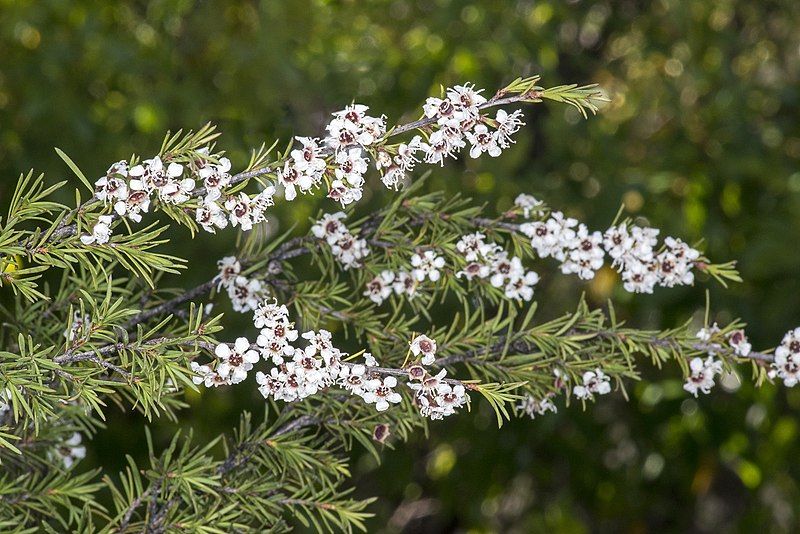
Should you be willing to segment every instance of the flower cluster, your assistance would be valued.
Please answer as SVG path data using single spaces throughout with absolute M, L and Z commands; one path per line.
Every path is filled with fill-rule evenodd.
M 750 355 L 752 348 L 744 331 L 740 329 L 730 331 L 727 335 L 722 336 L 720 327 L 715 323 L 710 326 L 701 328 L 695 336 L 699 341 L 697 348 L 703 350 L 706 354 L 705 358 L 695 357 L 689 363 L 689 373 L 683 389 L 697 397 L 699 392 L 708 394 L 715 384 L 715 377 L 723 372 L 723 362 L 717 359 L 717 355 L 725 353 L 731 353 L 735 356 L 744 358 Z
M 445 266 L 445 259 L 434 250 L 426 250 L 415 253 L 410 259 L 411 269 L 394 272 L 390 270 L 384 270 L 368 282 L 363 295 L 368 297 L 376 304 L 380 305 L 393 293 L 397 295 L 404 295 L 408 298 L 413 298 L 417 293 L 420 284 L 428 280 L 435 282 L 441 278 L 441 271 Z
M 335 259 L 340 262 L 345 270 L 361 266 L 363 260 L 370 252 L 369 248 L 365 239 L 360 239 L 350 233 L 342 221 L 346 216 L 342 211 L 332 214 L 326 214 L 313 225 L 311 231 L 316 238 L 323 240 L 328 244 Z
M 195 211 L 195 220 L 205 230 L 212 233 L 231 224 L 249 231 L 255 224 L 265 221 L 265 210 L 273 204 L 274 187 L 270 186 L 252 197 L 243 192 L 226 197 L 221 190 L 231 184 L 230 168 L 232 163 L 226 157 L 219 158 L 218 163 L 211 161 L 208 148 L 196 150 L 197 159 L 185 164 L 174 161 L 167 163 L 157 156 L 130 167 L 127 161 L 120 161 L 112 165 L 103 176 L 95 182 L 95 198 L 105 205 L 111 205 L 117 216 L 125 217 L 134 222 L 140 222 L 143 214 L 148 212 L 154 198 L 165 204 L 178 205 L 184 204 L 202 191 L 206 192 Z M 113 216 L 101 215 L 93 227 L 91 234 L 81 235 L 83 245 L 103 245 L 111 239 Z M 196 189 L 197 181 L 202 181 L 204 190 Z
M 771 370 L 769 374 L 771 378 L 777 377 L 783 380 L 785 386 L 789 387 L 793 387 L 800 382 L 800 327 L 789 331 L 784 336 L 780 345 L 776 348 Z
M 415 403 L 419 410 L 420 414 L 433 420 L 438 420 L 454 414 L 456 410 L 469 402 L 469 397 L 463 384 L 459 382 L 446 379 L 446 370 L 442 369 L 434 375 L 430 374 L 425 366 L 435 364 L 437 347 L 436 341 L 425 335 L 419 335 L 414 338 L 410 344 L 411 354 L 418 360 L 406 369 L 410 382 L 407 383 L 408 387 L 415 392 Z
M 480 94 L 484 90 L 476 90 L 471 83 L 448 88 L 444 98 L 429 97 L 423 107 L 425 117 L 436 120 L 434 130 L 426 142 L 419 143 L 420 148 L 424 153 L 424 161 L 428 163 L 444 165 L 444 161 L 465 147 L 468 141 L 471 145 L 469 153 L 471 157 L 476 158 L 487 152 L 492 157 L 498 157 L 504 148 L 508 148 L 513 141 L 511 136 L 525 123 L 521 120 L 522 112 L 518 110 L 510 113 L 500 109 L 493 120 L 480 114 L 481 106 L 487 102 L 486 98 Z
M 486 236 L 479 232 L 471 234 L 462 236 L 456 245 L 456 249 L 464 258 L 466 265 L 462 270 L 456 273 L 457 278 L 463 277 L 468 280 L 479 279 L 489 279 L 492 286 L 503 289 L 507 299 L 530 301 L 533 296 L 533 287 L 540 281 L 537 273 L 533 271 L 526 271 L 518 257 L 509 257 L 508 253 L 495 243 L 488 243 L 484 241 Z
M 205 365 L 192 361 L 193 383 L 210 387 L 235 384 L 244 381 L 255 364 L 262 360 L 271 362 L 274 366 L 267 372 L 256 371 L 256 380 L 263 397 L 288 402 L 300 400 L 333 386 L 337 386 L 361 398 L 368 404 L 374 404 L 376 410 L 383 411 L 403 400 L 396 391 L 397 377 L 407 373 L 411 381 L 407 384 L 415 394 L 415 400 L 422 416 L 439 419 L 452 414 L 469 400 L 463 385 L 459 381 L 445 379 L 445 369 L 432 377 L 423 366 L 434 364 L 437 347 L 435 340 L 421 334 L 410 342 L 410 352 L 417 358 L 408 370 L 382 369 L 369 353 L 364 354 L 364 363 L 344 362 L 347 355 L 333 345 L 332 335 L 328 330 L 309 331 L 299 334 L 290 320 L 287 307 L 274 301 L 259 302 L 253 315 L 253 323 L 260 331 L 254 346 L 243 336 L 232 344 L 220 343 L 215 349 L 216 361 Z M 237 271 L 236 261 L 226 257 L 220 278 L 234 279 Z M 307 346 L 300 348 L 294 343 L 303 338 Z
M 566 217 L 560 212 L 553 212 L 547 220 L 521 224 L 520 231 L 531 239 L 531 244 L 541 258 L 552 257 L 561 262 L 561 271 L 566 274 L 576 274 L 583 279 L 592 279 L 597 271 L 603 266 L 606 252 L 611 257 L 613 266 L 621 273 L 625 290 L 636 293 L 652 293 L 656 285 L 669 287 L 692 284 L 694 280 L 692 269 L 701 254 L 679 239 L 671 237 L 665 238 L 662 248 L 658 248 L 658 229 L 635 226 L 628 227 L 626 222 L 611 227 L 603 233 L 590 231 L 586 226 L 575 219 Z
M 240 274 L 242 269 L 239 261 L 234 257 L 230 256 L 222 259 L 217 262 L 219 270 L 218 281 L 218 287 L 226 289 L 234 310 L 242 313 L 254 310 L 258 307 L 259 302 L 265 297 L 266 289 L 260 280 L 253 278 L 248 278 Z

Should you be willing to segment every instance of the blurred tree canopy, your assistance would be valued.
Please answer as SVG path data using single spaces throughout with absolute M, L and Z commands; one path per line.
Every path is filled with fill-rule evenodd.
M 470 195 L 493 211 L 506 208 L 518 192 L 527 192 L 598 227 L 610 223 L 619 208 L 687 241 L 705 239 L 708 255 L 717 260 L 738 259 L 744 283 L 728 291 L 711 287 L 711 307 L 718 320 L 742 317 L 756 346 L 774 346 L 786 330 L 799 324 L 800 257 L 795 248 L 800 230 L 800 4 L 796 0 L 691 2 L 431 0 L 154 1 L 140 2 L 0 0 L 0 205 L 20 173 L 34 167 L 54 181 L 70 174 L 52 150 L 61 147 L 88 173 L 101 174 L 113 160 L 156 151 L 164 132 L 214 122 L 225 132 L 219 143 L 235 162 L 246 162 L 250 148 L 294 135 L 318 135 L 330 112 L 354 100 L 395 121 L 416 118 L 424 98 L 443 85 L 471 81 L 489 92 L 516 77 L 540 73 L 547 84 L 599 82 L 612 100 L 597 116 L 584 121 L 574 110 L 539 106 L 529 112 L 517 146 L 496 160 L 463 161 L 433 174 L 425 187 Z M 616 394 L 584 414 L 576 407 L 533 421 L 518 421 L 499 432 L 484 411 L 434 426 L 432 435 L 386 451 L 382 466 L 355 451 L 358 493 L 380 495 L 370 529 L 390 532 L 460 530 L 518 532 L 751 530 L 768 525 L 778 532 L 800 528 L 798 417 L 800 392 L 766 387 L 757 391 L 732 381 L 699 402 L 685 397 L 677 370 L 633 387 L 629 403 Z M 572 307 L 583 291 L 595 306 L 613 298 L 619 314 L 638 326 L 671 326 L 703 311 L 705 285 L 633 297 L 619 290 L 612 272 L 604 272 L 588 285 L 558 276 L 547 276 L 540 295 L 546 317 Z M 230 391 L 189 395 L 192 408 L 178 424 L 212 435 L 233 425 L 240 410 L 261 411 L 255 394 Z M 142 419 L 120 413 L 93 442 L 86 468 L 99 463 L 112 470 L 121 466 L 120 451 L 142 454 Z M 205 280 L 227 251 L 224 241 L 205 238 L 172 244 L 193 261 L 185 284 Z M 275 221 L 304 228 L 321 202 L 309 199 L 276 209 Z M 374 183 L 365 207 L 385 201 L 380 184 Z M 162 420 L 156 430 L 168 438 L 177 426 Z

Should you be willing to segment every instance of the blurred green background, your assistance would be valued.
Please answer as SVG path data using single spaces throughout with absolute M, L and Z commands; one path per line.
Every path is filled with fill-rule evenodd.
M 628 213 L 689 241 L 705 239 L 708 256 L 719 261 L 738 258 L 745 283 L 726 291 L 710 283 L 631 298 L 607 272 L 589 284 L 556 275 L 552 263 L 535 266 L 546 275 L 539 294 L 543 318 L 571 309 L 583 290 L 595 306 L 613 297 L 621 315 L 641 327 L 672 327 L 701 311 L 708 286 L 716 320 L 743 319 L 757 348 L 775 346 L 785 331 L 799 324 L 800 253 L 800 1 L 458 1 L 454 0 L 199 2 L 172 0 L 141 2 L 0 0 L 0 199 L 7 198 L 18 174 L 31 168 L 46 172 L 52 181 L 70 176 L 52 148 L 65 149 L 89 176 L 100 175 L 113 160 L 157 151 L 165 129 L 195 128 L 210 120 L 225 132 L 219 143 L 241 167 L 250 148 L 294 135 L 319 135 L 330 113 L 355 99 L 395 122 L 416 118 L 424 98 L 443 85 L 471 81 L 491 92 L 517 76 L 541 74 L 545 85 L 598 82 L 612 101 L 588 122 L 566 107 L 549 104 L 526 109 L 528 124 L 502 158 L 463 161 L 435 171 L 426 188 L 460 192 L 486 203 L 489 214 L 505 208 L 519 192 L 528 192 L 600 229 L 610 223 L 622 203 Z M 369 530 L 391 532 L 526 532 L 797 531 L 800 527 L 798 416 L 800 392 L 731 383 L 696 401 L 684 394 L 677 368 L 647 374 L 651 380 L 633 386 L 630 402 L 612 394 L 585 413 L 574 407 L 540 419 L 515 421 L 498 432 L 487 407 L 432 427 L 432 435 L 386 451 L 383 466 L 356 450 L 354 468 L 358 495 L 379 495 Z M 262 411 L 253 383 L 251 390 L 193 395 L 181 425 L 196 427 L 201 439 L 233 426 L 241 410 Z M 112 412 L 108 429 L 96 437 L 84 466 L 122 467 L 121 451 L 142 456 L 142 419 Z M 212 276 L 215 259 L 229 253 L 230 240 L 205 237 L 192 241 L 179 238 L 172 251 L 190 258 L 191 268 L 179 283 L 188 286 Z M 277 208 L 274 218 L 285 227 L 332 205 L 310 199 Z M 388 194 L 373 175 L 372 194 L 359 209 L 380 204 Z M 158 422 L 160 435 L 170 436 L 176 425 Z M 230 316 L 231 334 L 245 323 Z

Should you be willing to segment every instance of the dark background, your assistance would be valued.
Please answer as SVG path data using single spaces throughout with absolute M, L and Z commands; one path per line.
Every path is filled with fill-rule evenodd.
M 423 100 L 443 85 L 472 81 L 489 93 L 518 76 L 541 74 L 545 85 L 598 82 L 612 99 L 598 116 L 585 121 L 566 106 L 548 104 L 526 109 L 528 125 L 501 158 L 463 161 L 434 172 L 426 188 L 463 193 L 487 204 L 488 214 L 508 207 L 518 192 L 528 192 L 600 229 L 608 225 L 622 203 L 627 212 L 690 242 L 705 238 L 707 254 L 717 262 L 737 258 L 745 282 L 727 291 L 710 283 L 633 298 L 607 273 L 588 283 L 551 275 L 539 293 L 544 316 L 570 310 L 584 290 L 594 306 L 612 297 L 622 317 L 641 327 L 672 327 L 701 312 L 708 287 L 716 320 L 744 319 L 756 348 L 774 347 L 786 330 L 798 325 L 800 200 L 800 3 L 793 1 L 636 2 L 628 1 L 380 1 L 190 2 L 0 1 L 0 205 L 20 173 L 34 167 L 54 181 L 70 175 L 52 148 L 63 148 L 89 176 L 100 176 L 111 162 L 136 154 L 155 154 L 166 129 L 196 128 L 211 120 L 225 133 L 218 143 L 240 169 L 250 148 L 294 135 L 320 135 L 329 113 L 354 100 L 388 116 L 390 123 L 417 118 Z M 696 401 L 683 393 L 678 369 L 644 371 L 649 380 L 633 386 L 630 403 L 613 394 L 584 413 L 575 407 L 534 421 L 519 420 L 498 431 L 486 407 L 477 402 L 474 413 L 432 426 L 432 434 L 385 452 L 383 466 L 356 450 L 353 464 L 358 495 L 380 495 L 369 530 L 511 532 L 654 531 L 791 531 L 800 528 L 798 392 L 768 386 L 754 391 L 744 370 L 742 387 L 733 382 Z M 258 396 L 243 386 L 242 391 L 187 396 L 191 405 L 179 425 L 196 427 L 202 440 L 234 425 L 243 408 L 262 413 Z M 95 437 L 85 466 L 122 467 L 121 450 L 142 457 L 142 420 L 114 413 L 108 430 Z M 192 242 L 180 233 L 169 251 L 190 258 L 190 269 L 178 283 L 187 286 L 212 276 L 215 259 L 230 252 L 231 239 L 202 236 Z M 317 198 L 277 207 L 272 220 L 304 227 L 321 204 Z M 390 197 L 373 176 L 362 211 Z M 158 432 L 167 437 L 177 426 L 161 420 Z M 243 320 L 230 316 L 231 338 Z M 553 265 L 541 265 L 536 270 L 552 274 Z

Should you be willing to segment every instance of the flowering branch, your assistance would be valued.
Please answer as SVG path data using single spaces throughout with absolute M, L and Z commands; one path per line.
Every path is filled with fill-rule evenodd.
M 778 381 L 791 388 L 800 380 L 800 329 L 789 331 L 774 352 L 753 350 L 740 323 L 684 325 L 660 332 L 619 323 L 612 309 L 592 309 L 582 300 L 573 312 L 546 321 L 536 315 L 538 288 L 563 274 L 585 282 L 601 271 L 616 272 L 625 291 L 645 294 L 714 279 L 723 285 L 740 280 L 734 262 L 715 263 L 696 246 L 623 218 L 598 231 L 524 193 L 495 219 L 463 197 L 421 192 L 424 179 L 410 180 L 416 165 L 443 165 L 467 150 L 470 157 L 498 157 L 524 124 L 521 110 L 505 110 L 504 106 L 551 101 L 572 105 L 586 117 L 604 99 L 594 86 L 541 88 L 536 77 L 516 80 L 487 98 L 471 84 L 454 86 L 425 101 L 420 119 L 390 128 L 360 103 L 333 113 L 324 138 L 297 137 L 282 151 L 261 147 L 241 172 L 213 144 L 218 135 L 212 126 L 167 136 L 156 156 L 119 161 L 92 183 L 66 154 L 58 153 L 92 194 L 72 208 L 48 200 L 64 183 L 46 187 L 43 176 L 22 175 L 0 230 L 0 285 L 14 293 L 0 332 L 0 460 L 9 469 L 0 476 L 0 510 L 24 528 L 45 521 L 51 530 L 194 531 L 213 525 L 223 531 L 283 529 L 296 519 L 316 530 L 363 528 L 368 501 L 350 498 L 346 450 L 358 445 L 378 456 L 378 445 L 405 438 L 480 401 L 492 407 L 499 423 L 518 415 L 538 416 L 558 409 L 556 403 L 588 402 L 638 379 L 642 361 L 678 364 L 688 394 L 709 393 L 721 372 L 735 373 L 737 363 L 751 363 L 755 383 Z M 156 450 L 148 433 L 148 467 L 131 462 L 118 477 L 74 474 L 74 466 L 87 452 L 81 440 L 97 431 L 111 401 L 153 417 L 175 417 L 185 388 L 257 387 L 264 399 L 264 422 L 254 425 L 245 413 L 234 436 L 199 445 L 177 434 L 165 450 Z M 244 236 L 213 278 L 192 288 L 166 287 L 164 273 L 179 273 L 187 262 L 162 252 L 171 223 L 216 234 L 235 228 Z M 264 223 L 273 203 L 320 191 L 348 211 L 319 213 L 307 234 L 264 239 L 252 229 Z M 358 218 L 351 206 L 361 198 L 371 166 L 394 198 L 383 207 Z M 211 315 L 221 296 L 227 296 L 234 311 L 252 315 L 253 332 L 232 341 L 223 334 L 222 315 Z M 96 502 L 100 491 L 111 497 L 112 507 L 105 511 Z M 137 227 L 152 212 L 156 221 Z

